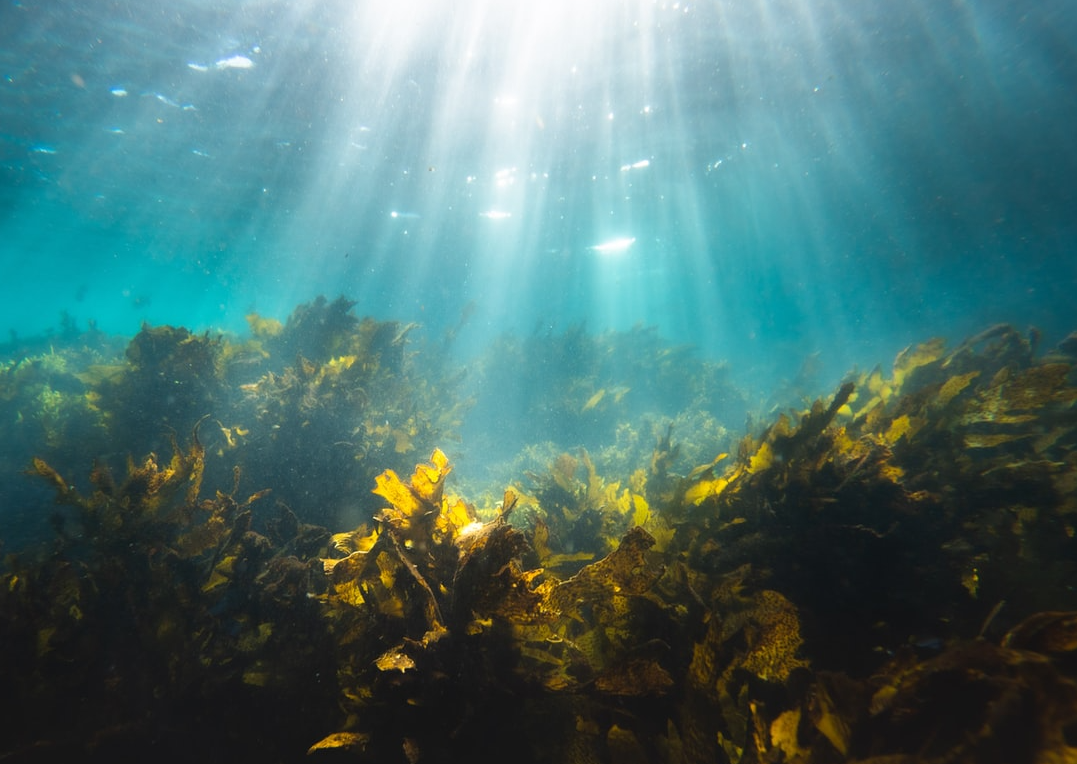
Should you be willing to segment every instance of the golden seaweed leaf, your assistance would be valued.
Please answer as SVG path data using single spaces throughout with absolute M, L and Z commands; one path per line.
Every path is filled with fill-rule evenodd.
M 970 449 L 990 449 L 1013 442 L 1033 437 L 1033 433 L 995 433 L 991 434 L 977 433 L 970 433 L 965 435 L 964 440 L 966 447 Z
M 470 621 L 470 629 L 481 628 L 480 620 L 491 619 L 519 624 L 537 622 L 546 617 L 539 611 L 544 596 L 533 589 L 532 583 L 544 570 L 522 571 L 518 559 L 527 546 L 527 540 L 522 533 L 500 519 L 476 527 L 457 540 L 458 564 L 452 583 L 454 613 L 457 619 Z
M 561 572 L 561 569 L 567 566 L 574 568 L 581 562 L 588 562 L 594 559 L 595 555 L 593 552 L 577 552 L 575 553 L 569 553 L 553 554 L 546 558 L 543 567 L 556 572 Z
M 383 472 L 376 477 L 376 487 L 372 492 L 387 499 L 395 513 L 391 517 L 403 522 L 409 521 L 420 516 L 426 512 L 427 508 L 412 489 L 401 481 L 397 474 L 391 469 Z
M 417 464 L 413 475 L 411 488 L 420 499 L 434 505 L 440 502 L 444 479 L 451 470 L 447 457 L 440 449 L 435 449 L 431 457 L 431 464 Z
M 519 502 L 520 497 L 518 493 L 511 488 L 507 488 L 504 492 L 501 504 L 497 508 L 497 516 L 506 520 L 511 514 Z
M 764 756 L 770 749 L 781 751 L 786 761 L 798 761 L 807 760 L 810 755 L 810 751 L 802 747 L 799 741 L 798 731 L 801 721 L 801 712 L 799 708 L 783 711 L 771 724 L 769 731 L 769 748 L 757 752 Z
M 648 591 L 657 579 L 659 573 L 647 564 L 645 554 L 655 543 L 654 538 L 642 528 L 634 527 L 627 532 L 616 549 L 604 558 L 585 567 L 570 579 L 556 584 L 549 590 L 548 605 L 552 610 L 564 613 L 572 611 L 580 604 L 597 599 L 605 599 L 612 595 L 640 595 Z
M 889 381 L 883 376 L 880 368 L 877 365 L 870 374 L 863 380 L 862 384 L 872 396 L 876 396 L 885 403 L 893 393 L 893 391 Z
M 763 590 L 753 596 L 751 608 L 732 615 L 722 624 L 721 641 L 728 641 L 736 635 L 742 635 L 746 648 L 737 663 L 740 667 L 769 682 L 784 682 L 794 668 L 808 666 L 807 662 L 796 656 L 803 642 L 796 607 L 777 591 Z
M 330 584 L 335 587 L 346 582 L 360 580 L 365 576 L 367 568 L 371 563 L 370 555 L 357 551 L 342 559 L 322 559 L 325 574 L 330 577 Z
M 452 500 L 445 500 L 441 509 L 435 519 L 434 526 L 436 533 L 436 542 L 453 542 L 461 532 L 479 522 L 472 507 L 458 497 Z
M 941 408 L 946 406 L 956 397 L 962 392 L 981 374 L 981 370 L 975 370 L 970 372 L 950 378 L 943 384 L 935 398 L 934 404 Z
M 719 495 L 726 486 L 728 482 L 719 478 L 714 480 L 703 480 L 689 487 L 685 494 L 684 498 L 686 502 L 698 505 L 710 497 Z
M 347 555 L 357 552 L 369 552 L 377 541 L 379 534 L 377 529 L 368 532 L 366 525 L 361 525 L 353 531 L 333 534 L 330 540 L 335 549 Z
M 431 461 L 434 467 L 441 471 L 443 477 L 451 470 L 451 466 L 447 457 L 441 449 L 435 447 L 435 449 L 431 456 Z
M 774 455 L 771 445 L 767 442 L 763 442 L 755 453 L 751 458 L 747 469 L 750 474 L 755 474 L 770 468 L 773 463 Z
M 346 751 L 353 754 L 362 754 L 370 743 L 371 737 L 368 733 L 346 732 L 338 732 L 329 735 L 308 749 L 308 755 L 318 750 L 337 749 Z
M 652 514 L 649 520 L 644 527 L 652 536 L 655 540 L 654 550 L 659 553 L 665 553 L 671 545 L 676 534 L 676 529 L 668 524 L 667 520 L 662 515 Z
M 903 437 L 910 432 L 912 428 L 909 416 L 907 414 L 898 417 L 892 421 L 887 431 L 883 436 L 886 441 L 891 444 L 895 444 Z
M 632 521 L 632 526 L 643 526 L 648 522 L 651 517 L 651 512 L 650 507 L 646 499 L 641 495 L 637 493 L 631 494 L 633 508 Z
M 378 669 L 382 671 L 398 670 L 402 673 L 414 669 L 416 665 L 414 660 L 405 652 L 403 645 L 399 645 L 384 653 L 376 659 L 375 664 Z
M 999 371 L 984 390 L 967 406 L 959 421 L 962 425 L 1019 425 L 1039 420 L 1053 409 L 1071 407 L 1077 399 L 1077 389 L 1068 385 L 1066 380 L 1071 368 L 1068 364 L 1055 363 L 1038 366 L 1013 374 L 1008 366 Z
M 355 355 L 343 355 L 332 358 L 321 367 L 320 372 L 322 378 L 339 376 L 352 367 L 359 358 Z
M 907 348 L 899 353 L 893 365 L 893 378 L 895 387 L 901 388 L 911 373 L 918 368 L 935 362 L 942 358 L 946 344 L 944 338 L 934 338 L 911 348 Z
M 360 607 L 366 603 L 366 599 L 363 594 L 362 586 L 360 581 L 356 579 L 346 580 L 334 585 L 333 590 L 336 600 L 352 607 Z
M 392 591 L 395 585 L 397 576 L 397 572 L 400 567 L 398 561 L 391 556 L 388 552 L 383 551 L 376 556 L 376 561 L 379 573 L 378 579 L 386 591 Z
M 1077 651 L 1077 611 L 1048 611 L 1034 614 L 1023 621 L 1008 632 L 1002 640 L 1002 646 L 1045 653 L 1061 653 Z
M 202 588 L 203 593 L 207 593 L 218 587 L 231 581 L 233 576 L 233 571 L 236 560 L 236 555 L 230 555 L 222 558 L 213 568 L 207 581 Z
M 1007 386 L 1006 399 L 1011 410 L 1036 411 L 1044 409 L 1051 405 L 1070 406 L 1077 398 L 1077 388 L 1067 385 L 1067 379 L 1072 369 L 1068 363 L 1050 363 L 1031 367 L 1015 376 Z

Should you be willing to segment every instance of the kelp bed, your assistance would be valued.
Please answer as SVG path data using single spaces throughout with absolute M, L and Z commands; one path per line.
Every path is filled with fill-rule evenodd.
M 41 457 L 28 470 L 53 489 L 61 507 L 46 551 L 9 555 L 0 588 L 0 669 L 10 701 L 0 731 L 3 761 L 127 760 L 431 762 L 935 762 L 1077 763 L 1077 338 L 1039 355 L 1032 337 L 1001 325 L 950 350 L 936 340 L 901 353 L 889 372 L 861 373 L 803 411 L 780 414 L 766 429 L 714 447 L 700 465 L 683 466 L 681 443 L 694 454 L 706 449 L 691 432 L 661 430 L 643 464 L 598 465 L 587 449 L 569 450 L 507 488 L 497 502 L 478 507 L 447 489 L 450 459 L 437 447 L 413 469 L 398 462 L 430 437 L 447 437 L 459 412 L 440 372 L 424 379 L 403 349 L 407 328 L 350 319 L 347 305 L 317 303 L 297 312 L 287 327 L 259 325 L 246 345 L 149 328 L 128 348 L 126 366 L 88 372 L 89 397 L 57 398 L 71 416 L 48 421 L 110 436 L 147 427 L 147 409 L 125 411 L 116 401 L 147 396 L 142 384 L 183 388 L 170 422 L 189 424 L 179 435 L 152 419 L 167 446 L 119 468 L 99 460 L 81 487 Z M 333 427 L 349 427 L 344 460 L 304 468 L 314 500 L 290 482 L 288 501 L 262 489 Z M 327 529 L 312 504 L 354 493 L 350 500 L 370 509 L 352 530 Z M 284 371 L 254 370 L 255 382 L 236 375 L 275 342 L 297 360 Z M 315 314 L 337 317 L 316 358 L 296 327 Z M 224 391 L 244 392 L 223 420 Z M 591 414 L 597 391 L 572 411 Z

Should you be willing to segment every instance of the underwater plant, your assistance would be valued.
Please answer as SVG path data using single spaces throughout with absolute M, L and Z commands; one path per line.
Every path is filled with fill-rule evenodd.
M 215 371 L 168 410 L 193 419 L 185 445 L 166 427 L 153 436 L 169 447 L 128 457 L 120 480 L 115 458 L 98 460 L 80 483 L 44 449 L 27 471 L 57 499 L 48 544 L 7 555 L 0 584 L 0 677 L 20 701 L 0 729 L 0 752 L 13 761 L 69 759 L 290 760 L 300 756 L 362 762 L 544 761 L 690 763 L 1071 761 L 1077 712 L 1077 373 L 1077 343 L 1071 338 L 1041 356 L 1036 337 L 999 325 L 950 349 L 937 339 L 901 352 L 890 369 L 851 375 L 831 395 L 774 417 L 736 442 L 695 414 L 649 427 L 614 413 L 622 441 L 592 449 L 531 445 L 537 468 L 521 472 L 497 498 L 477 505 L 450 490 L 451 462 L 437 446 L 425 462 L 412 458 L 423 442 L 453 432 L 462 407 L 439 355 L 426 368 L 410 356 L 407 327 L 351 318 L 349 304 L 320 301 L 299 311 L 292 327 L 251 318 L 255 337 L 245 342 L 146 328 L 124 362 L 86 372 L 30 362 L 3 367 L 5 402 L 33 400 L 49 380 L 65 379 L 87 407 L 60 408 L 114 438 L 134 424 L 118 391 L 186 360 Z M 326 444 L 350 428 L 339 459 L 326 459 Z M 274 354 L 302 347 L 309 331 L 312 353 L 281 362 Z M 608 392 L 583 400 L 581 415 L 600 409 Z M 348 518 L 324 506 L 361 507 Z M 231 486 L 204 496 L 203 484 Z

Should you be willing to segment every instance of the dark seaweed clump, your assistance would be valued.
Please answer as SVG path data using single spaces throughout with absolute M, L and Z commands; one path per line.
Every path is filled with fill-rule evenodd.
M 735 437 L 723 414 L 744 404 L 718 370 L 667 349 L 647 333 L 504 340 L 472 371 L 504 388 L 535 359 L 587 351 L 551 387 L 513 387 L 526 418 L 553 409 L 561 428 L 555 437 L 529 421 L 505 421 L 489 442 L 528 450 L 530 437 L 553 440 L 542 466 L 519 472 L 495 498 L 466 499 L 449 490 L 450 453 L 466 410 L 462 377 L 442 351 L 411 339 L 412 326 L 352 317 L 350 302 L 320 300 L 298 309 L 285 325 L 253 315 L 246 340 L 147 326 L 118 357 L 101 338 L 75 337 L 65 346 L 0 367 L 0 392 L 11 449 L 26 449 L 20 469 L 59 502 L 46 542 L 8 554 L 0 583 L 0 675 L 14 703 L 0 732 L 5 761 L 126 760 L 441 762 L 905 762 L 1063 762 L 1077 760 L 1077 390 L 1075 341 L 1038 355 L 1034 337 L 1000 325 L 951 349 L 937 339 L 901 353 L 890 370 L 858 374 L 812 405 L 774 416 L 764 429 Z M 630 393 L 648 386 L 671 410 L 647 407 Z M 614 360 L 625 347 L 636 347 L 631 363 Z

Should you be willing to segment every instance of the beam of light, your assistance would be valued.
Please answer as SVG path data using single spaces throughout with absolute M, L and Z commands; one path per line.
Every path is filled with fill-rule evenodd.
M 429 315 L 430 305 L 477 297 L 489 312 L 507 310 L 515 284 L 543 285 L 568 277 L 583 267 L 570 253 L 584 251 L 610 229 L 630 227 L 625 210 L 620 221 L 590 214 L 593 202 L 618 198 L 616 176 L 593 183 L 586 179 L 627 162 L 636 172 L 650 164 L 650 150 L 619 148 L 617 133 L 627 134 L 652 116 L 650 104 L 660 101 L 662 80 L 646 82 L 637 96 L 610 90 L 611 77 L 645 81 L 661 6 L 644 0 L 626 3 L 612 0 L 583 4 L 559 0 L 539 6 L 484 0 L 456 3 L 450 8 L 417 0 L 399 2 L 356 4 L 349 20 L 339 24 L 341 37 L 349 40 L 348 53 L 334 62 L 341 75 L 328 81 L 329 99 L 320 115 L 326 140 L 306 148 L 316 182 L 300 201 L 294 217 L 305 222 L 286 248 L 309 249 L 312 237 L 339 250 L 360 241 L 362 269 L 353 280 L 356 288 L 377 300 L 404 265 L 411 276 L 436 278 L 437 299 L 413 303 Z M 423 211 L 407 228 L 379 226 L 369 213 L 374 210 L 394 221 L 415 208 Z M 300 290 L 323 274 L 308 264 L 291 284 Z M 357 125 L 365 126 L 362 153 L 351 148 Z M 341 203 L 357 211 L 350 227 L 340 214 Z M 559 287 L 554 294 L 574 304 L 587 305 Z M 598 254 L 616 254 L 616 244 Z M 560 304 L 541 307 L 556 314 Z M 395 291 L 415 295 L 418 287 Z

